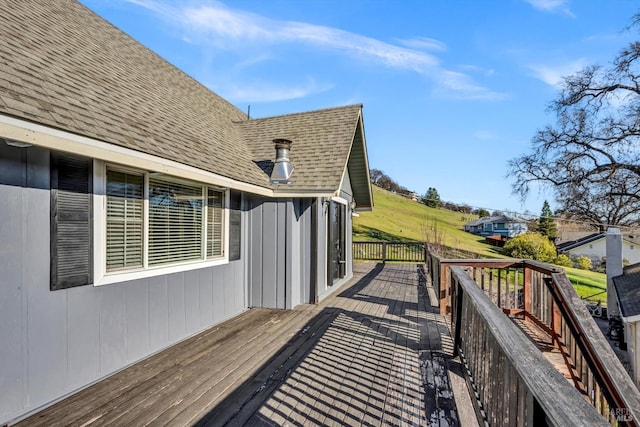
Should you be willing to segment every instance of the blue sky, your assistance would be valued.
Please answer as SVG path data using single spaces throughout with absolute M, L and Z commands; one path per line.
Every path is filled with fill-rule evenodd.
M 442 199 L 489 209 L 539 213 L 546 197 L 555 206 L 549 190 L 534 191 L 524 204 L 511 193 L 511 183 L 506 177 L 507 161 L 528 151 L 533 133 L 555 119 L 545 108 L 556 96 L 561 78 L 591 64 L 607 64 L 628 42 L 637 38 L 637 30 L 625 30 L 640 7 L 637 2 L 626 0 L 432 0 L 428 1 L 356 0 L 270 0 L 202 1 L 128 0 L 82 0 L 82 3 L 244 111 L 251 105 L 251 116 L 255 118 L 357 103 L 362 103 L 370 167 L 381 169 L 403 186 L 424 195 L 428 187 L 436 187 Z

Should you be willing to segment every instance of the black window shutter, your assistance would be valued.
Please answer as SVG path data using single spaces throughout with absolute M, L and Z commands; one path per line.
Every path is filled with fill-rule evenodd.
M 229 216 L 229 261 L 239 260 L 241 257 L 241 201 L 242 197 L 240 192 L 232 190 L 230 191 Z
M 51 264 L 50 273 L 51 279 L 50 286 L 51 290 L 56 290 L 85 285 L 92 283 L 92 261 L 92 160 L 84 158 L 57 154 L 51 155 Z

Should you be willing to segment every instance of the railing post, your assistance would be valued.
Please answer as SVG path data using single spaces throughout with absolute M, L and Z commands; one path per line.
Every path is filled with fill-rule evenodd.
M 387 250 L 386 242 L 382 242 L 382 262 L 383 264 L 386 263 L 386 248 Z
M 459 356 L 459 350 L 461 339 L 462 308 L 463 298 L 463 292 L 461 287 L 457 285 L 456 281 L 452 277 L 452 290 L 453 288 L 452 297 L 452 323 L 455 322 L 454 327 L 454 340 L 453 357 Z
M 440 272 L 439 276 L 440 286 L 439 285 L 440 293 L 439 297 L 440 299 L 440 313 L 443 315 L 449 314 L 447 312 L 448 305 L 447 302 L 447 296 L 449 292 L 449 285 L 448 287 L 449 279 L 447 273 L 447 265 L 443 263 L 440 263 Z
M 559 307 L 557 303 L 552 298 L 551 302 L 552 306 L 552 330 L 554 334 L 558 337 L 562 335 L 561 330 L 561 324 L 562 314 Z
M 523 308 L 526 313 L 531 313 L 531 288 L 532 272 L 525 263 L 523 266 Z

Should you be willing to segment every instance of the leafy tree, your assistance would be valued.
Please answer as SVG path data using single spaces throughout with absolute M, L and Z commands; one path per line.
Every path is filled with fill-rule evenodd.
M 576 264 L 577 268 L 584 270 L 590 270 L 593 268 L 592 264 L 592 260 L 588 257 L 583 255 L 576 258 Z
M 640 143 L 640 50 L 640 42 L 633 42 L 619 53 L 607 67 L 597 65 L 589 66 L 564 79 L 562 91 L 549 107 L 556 117 L 556 123 L 537 132 L 533 139 L 532 152 L 509 161 L 509 175 L 516 179 L 513 186 L 514 192 L 526 198 L 532 183 L 541 184 L 553 189 L 558 203 L 567 216 L 595 223 L 603 223 L 615 225 L 634 225 L 640 223 L 640 152 L 637 148 Z M 640 13 L 633 17 L 633 26 L 640 27 Z
M 526 233 L 508 240 L 503 249 L 503 253 L 508 256 L 515 258 L 531 259 L 543 262 L 553 262 L 556 258 L 556 252 L 554 244 L 545 236 L 538 233 Z
M 478 215 L 480 218 L 485 217 L 491 216 L 490 215 L 489 211 L 483 208 L 482 208 L 478 210 Z
M 424 196 L 422 200 L 423 203 L 428 206 L 436 208 L 440 205 L 441 201 L 440 197 L 437 191 L 434 187 L 429 187 L 426 194 Z
M 538 225 L 537 232 L 548 237 L 551 241 L 557 237 L 557 227 L 555 223 L 555 219 L 547 200 L 545 200 L 542 209 L 540 217 L 538 221 Z
M 571 267 L 574 265 L 573 264 L 569 256 L 565 254 L 559 254 L 556 258 L 554 262 L 554 264 L 562 267 Z

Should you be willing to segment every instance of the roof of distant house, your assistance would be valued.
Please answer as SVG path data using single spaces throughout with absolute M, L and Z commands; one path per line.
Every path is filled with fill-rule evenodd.
M 591 243 L 600 239 L 605 238 L 605 233 L 594 233 L 587 236 L 581 238 L 574 241 L 564 242 L 556 245 L 558 251 L 567 251 L 586 244 Z
M 506 215 L 492 216 L 482 217 L 475 220 L 469 222 L 464 225 L 468 226 L 477 226 L 482 225 L 488 223 L 526 223 L 527 221 L 518 217 L 510 215 Z
M 623 274 L 613 278 L 614 285 L 622 316 L 627 317 L 635 316 L 640 314 L 640 263 L 623 267 Z

